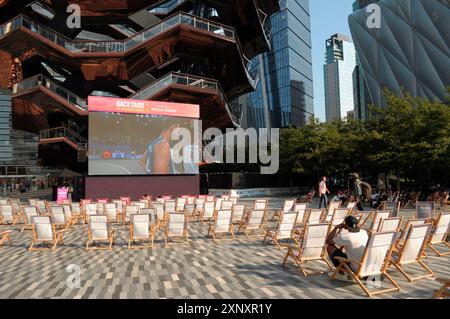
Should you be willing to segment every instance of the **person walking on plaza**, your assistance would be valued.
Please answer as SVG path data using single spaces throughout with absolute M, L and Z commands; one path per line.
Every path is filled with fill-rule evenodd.
M 362 183 L 357 173 L 353 173 L 354 185 L 354 192 L 356 199 L 357 203 L 357 207 L 359 211 L 364 211 L 364 209 L 363 205 L 364 201 L 362 187 Z
M 327 193 L 330 194 L 330 192 L 327 187 L 326 182 L 327 179 L 324 175 L 319 183 L 319 197 L 320 195 L 319 209 L 321 208 L 322 202 L 323 201 L 324 203 L 324 205 L 325 209 L 328 205 L 328 202 Z

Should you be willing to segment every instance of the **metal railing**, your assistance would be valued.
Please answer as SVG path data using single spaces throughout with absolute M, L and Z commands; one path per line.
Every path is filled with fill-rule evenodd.
M 237 123 L 237 119 L 232 113 L 224 93 L 218 81 L 185 74 L 177 73 L 172 72 L 147 85 L 137 92 L 129 96 L 130 99 L 145 100 L 150 98 L 163 89 L 173 84 L 177 84 L 182 85 L 215 91 L 220 97 L 223 102 L 226 106 L 229 114 L 235 124 Z M 67 89 L 51 80 L 43 75 L 36 75 L 14 85 L 13 90 L 13 94 L 16 94 L 31 90 L 41 86 L 45 87 L 70 103 L 83 110 L 88 111 L 87 103 L 87 99 L 83 99 L 72 93 Z M 76 134 L 77 134 L 74 130 L 69 130 Z
M 69 91 L 69 90 L 60 85 L 43 75 L 40 74 L 26 79 L 18 83 L 13 86 L 13 95 L 17 94 L 40 87 L 40 86 L 44 87 L 78 108 L 84 111 L 87 111 L 87 101 Z
M 83 52 L 87 53 L 104 52 L 125 52 L 169 29 L 181 24 L 187 25 L 213 33 L 217 35 L 223 36 L 231 39 L 235 39 L 235 32 L 233 28 L 226 26 L 201 18 L 185 13 L 178 13 L 149 28 L 142 31 L 133 36 L 123 40 L 117 41 L 74 41 L 42 25 L 23 15 L 20 15 L 0 26 L 0 39 L 8 34 L 13 32 L 22 27 L 45 38 L 62 47 L 72 52 Z
M 169 2 L 162 4 L 157 7 L 153 8 L 149 10 L 150 13 L 162 15 L 166 15 L 173 11 L 175 9 L 182 4 L 188 0 L 173 0 Z
M 87 139 L 84 138 L 74 131 L 66 127 L 59 127 L 57 128 L 52 128 L 40 131 L 40 138 L 41 140 L 57 138 L 66 138 L 71 141 L 78 145 L 79 148 L 87 149 Z

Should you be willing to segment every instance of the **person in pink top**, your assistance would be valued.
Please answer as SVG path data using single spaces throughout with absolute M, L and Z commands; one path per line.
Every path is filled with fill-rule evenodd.
M 327 193 L 329 194 L 330 193 L 327 187 L 326 182 L 327 179 L 324 175 L 319 183 L 319 197 L 320 195 L 319 209 L 321 208 L 322 202 L 323 201 L 324 203 L 324 205 L 325 209 L 328 205 L 328 202 Z

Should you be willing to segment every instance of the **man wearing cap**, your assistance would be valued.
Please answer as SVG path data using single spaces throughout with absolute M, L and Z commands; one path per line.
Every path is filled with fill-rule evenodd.
M 327 251 L 329 256 L 335 267 L 339 267 L 340 261 L 335 258 L 338 257 L 342 257 L 354 261 L 359 262 L 361 259 L 368 241 L 368 235 L 366 231 L 361 229 L 357 226 L 358 222 L 357 218 L 353 216 L 347 216 L 343 223 L 335 227 L 330 233 L 327 238 Z M 356 272 L 358 265 L 351 262 L 350 267 Z M 341 274 L 345 272 L 343 270 Z

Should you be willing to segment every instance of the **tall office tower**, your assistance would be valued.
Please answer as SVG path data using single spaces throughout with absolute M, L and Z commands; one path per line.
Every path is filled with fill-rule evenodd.
M 354 112 L 353 87 L 353 72 L 356 66 L 355 55 L 355 50 L 350 38 L 344 35 L 336 34 L 326 40 L 326 51 L 324 69 L 325 102 L 326 112 L 326 121 L 329 122 L 335 119 L 343 119 L 347 118 L 348 112 Z
M 231 103 L 244 111 L 243 127 L 279 127 L 293 126 L 300 127 L 304 125 L 314 116 L 312 63 L 309 0 L 280 0 L 281 11 L 272 15 L 265 24 L 270 36 L 271 51 L 258 56 L 252 60 L 250 67 L 250 73 L 256 80 L 256 86 L 255 91 Z
M 204 129 L 214 126 L 223 129 L 237 126 L 240 115 L 232 112 L 228 102 L 254 89 L 254 82 L 248 71 L 250 60 L 271 48 L 264 26 L 265 19 L 280 9 L 277 0 L 231 0 L 226 2 L 210 0 L 110 0 L 106 1 L 66 0 L 2 0 L 0 4 L 0 66 L 5 66 L 0 72 L 0 85 L 12 89 L 12 121 L 14 128 L 39 135 L 39 160 L 44 165 L 71 169 L 83 173 L 87 172 L 86 157 L 88 124 L 87 97 L 91 95 L 179 102 L 199 104 Z M 80 20 L 78 25 L 76 17 L 78 12 L 66 12 L 70 4 L 78 5 Z
M 403 93 L 402 88 L 414 96 L 443 101 L 447 98 L 446 87 L 450 86 L 450 73 L 447 68 L 450 64 L 449 30 L 450 12 L 450 3 L 446 0 L 381 0 L 376 2 L 379 7 L 380 28 L 374 27 L 366 22 L 372 18 L 374 12 L 369 12 L 362 7 L 349 16 L 349 25 L 358 55 L 364 78 L 374 104 L 383 107 L 386 103 L 383 92 L 385 88 L 402 97 Z

